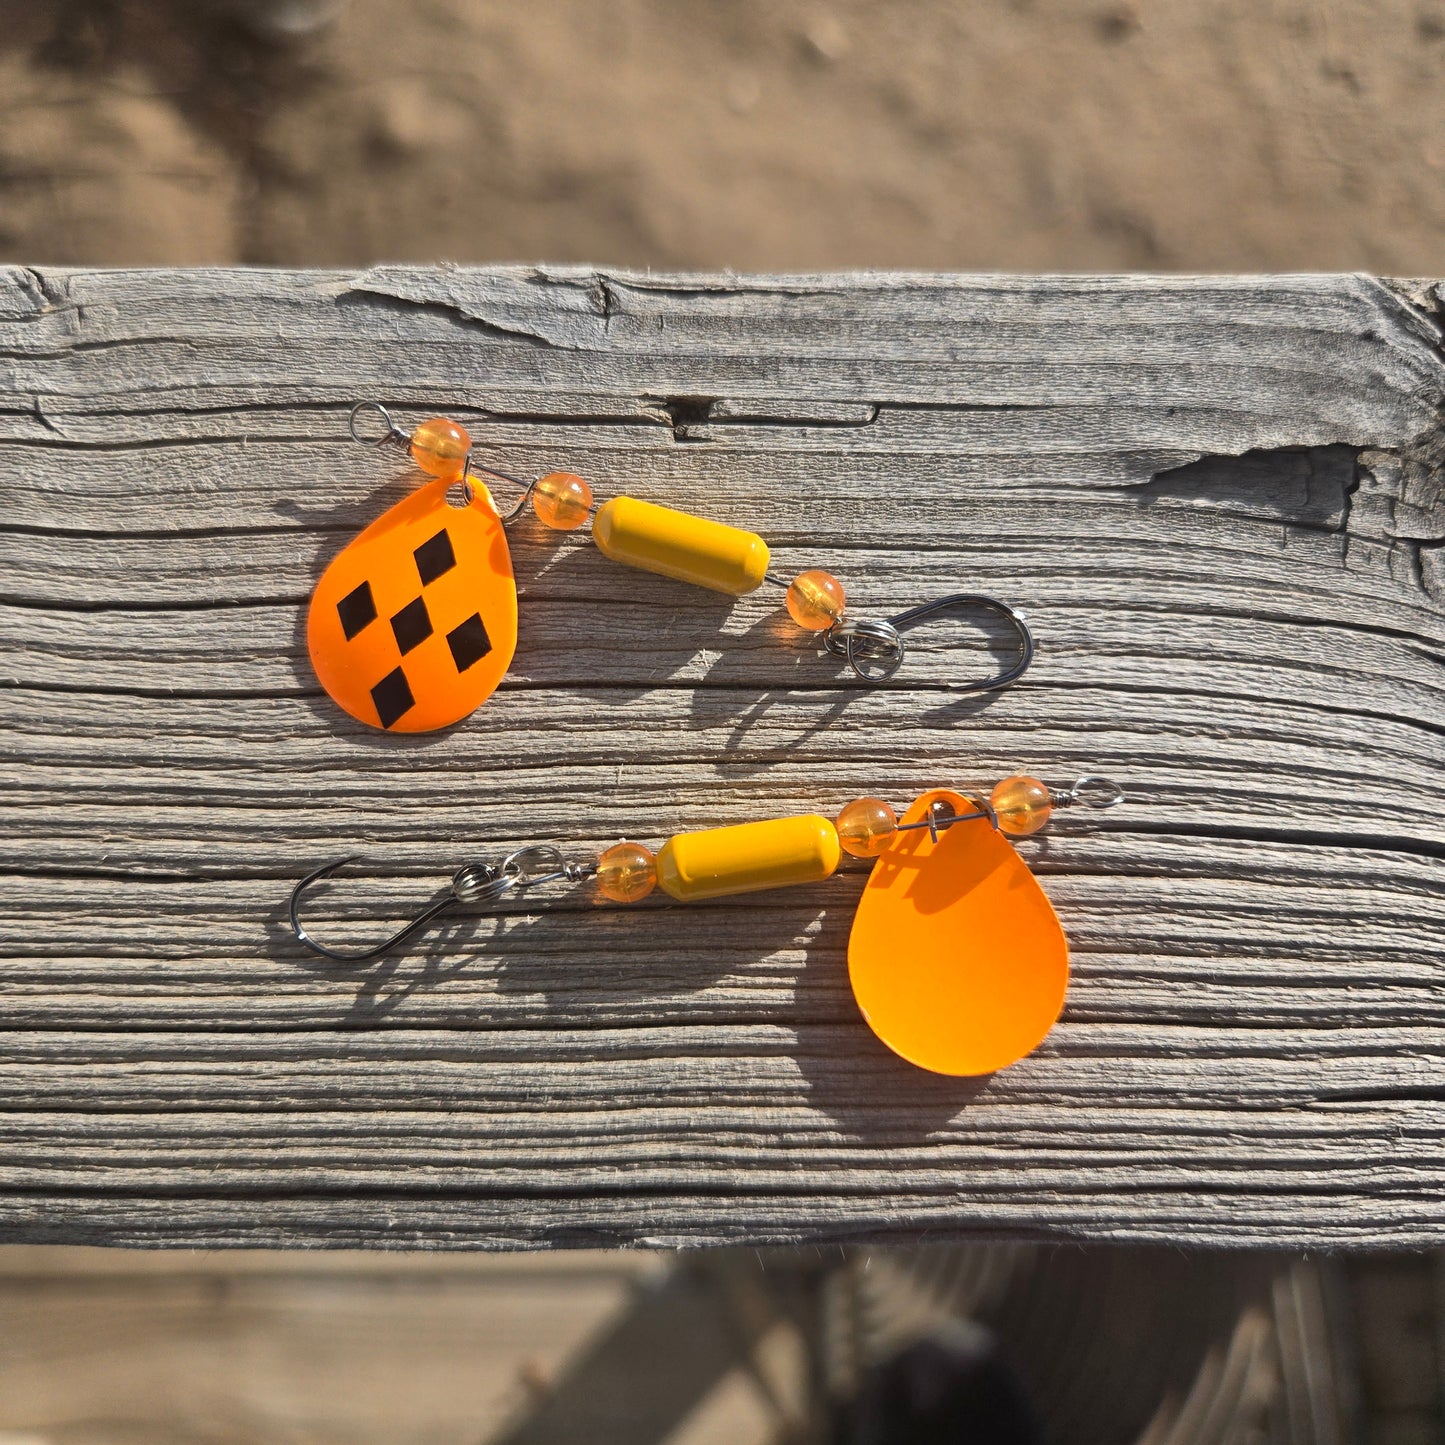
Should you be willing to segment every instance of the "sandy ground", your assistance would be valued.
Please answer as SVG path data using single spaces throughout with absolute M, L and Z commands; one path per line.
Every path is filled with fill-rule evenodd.
M 410 259 L 578 261 L 663 268 L 808 269 L 849 266 L 1036 269 L 1371 269 L 1394 274 L 1445 274 L 1445 0 L 738 0 L 187 0 L 0 0 L 0 258 L 31 262 L 328 264 Z M 281 17 L 331 7 L 332 22 L 298 38 L 267 37 L 229 12 L 249 3 Z

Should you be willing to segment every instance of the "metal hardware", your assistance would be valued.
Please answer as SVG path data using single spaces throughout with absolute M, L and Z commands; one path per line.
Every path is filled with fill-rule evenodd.
M 481 862 L 465 865 L 454 874 L 445 896 L 431 904 L 394 934 L 375 946 L 358 950 L 337 950 L 319 942 L 300 922 L 299 911 L 303 893 L 354 859 L 344 858 L 315 869 L 298 883 L 291 893 L 288 912 L 291 928 L 297 940 L 317 954 L 344 963 L 366 962 L 390 951 L 440 915 L 458 905 L 490 902 L 556 881 L 579 882 L 596 872 L 596 861 L 568 862 L 558 848 L 548 845 L 530 845 L 507 855 L 498 865 Z
M 954 690 L 964 692 L 992 691 L 1009 685 L 1022 676 L 1032 662 L 1036 644 L 1025 619 L 1006 603 L 987 595 L 960 593 L 922 604 L 885 619 L 839 620 L 822 635 L 825 648 L 834 655 L 845 658 L 856 675 L 867 683 L 881 683 L 896 674 L 906 654 L 901 634 L 944 611 L 986 611 L 1006 619 L 1016 633 L 1019 659 L 992 677 L 981 681 L 954 684 Z

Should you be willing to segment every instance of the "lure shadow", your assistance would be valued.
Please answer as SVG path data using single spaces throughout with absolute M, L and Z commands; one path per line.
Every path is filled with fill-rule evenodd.
M 328 534 L 326 545 L 338 552 L 356 535 L 378 517 L 416 490 L 419 473 L 414 468 L 409 476 L 400 470 L 378 478 L 360 502 L 352 498 L 312 506 L 298 499 L 300 494 L 279 499 L 273 505 L 272 510 L 308 529 Z
M 848 1023 L 803 1025 L 795 1028 L 797 1068 L 809 1092 L 809 1103 L 843 1134 L 858 1142 L 881 1146 L 921 1140 L 945 1132 L 974 1101 L 988 1094 L 995 1076 L 952 1077 L 925 1072 L 889 1050 L 856 1012 Z
M 266 918 L 267 956 L 322 978 L 355 980 L 356 1000 L 341 1024 L 355 1027 L 378 1023 L 413 995 L 425 993 L 471 971 L 485 976 L 499 994 L 536 997 L 538 1023 L 563 1028 L 645 1018 L 652 1023 L 700 1022 L 694 996 L 791 948 L 804 947 L 818 916 L 817 904 L 801 898 L 795 906 L 752 913 L 746 923 L 746 942 L 730 943 L 713 907 L 677 905 L 666 899 L 631 906 L 603 905 L 564 894 L 561 903 L 538 896 L 534 902 L 486 912 L 457 909 L 375 959 L 334 960 L 311 952 L 291 932 L 286 902 L 279 903 Z M 327 878 L 308 890 L 301 909 L 303 923 L 326 943 L 359 950 L 450 894 L 448 888 L 435 889 L 429 897 L 388 903 L 375 929 L 326 918 L 326 898 L 334 881 Z M 783 1023 L 790 1015 L 791 999 L 759 1011 Z M 486 1011 L 473 995 L 465 1004 L 469 1021 Z M 333 880 L 344 890 L 349 879 Z
M 716 645 L 737 599 L 661 576 L 618 566 L 591 544 L 549 546 L 547 538 L 511 533 L 519 591 L 519 636 L 515 671 L 538 684 L 560 688 L 579 685 L 605 688 L 616 706 L 672 683 L 702 651 Z
M 729 728 L 722 753 L 730 772 L 758 772 L 774 765 L 781 755 L 791 757 L 828 729 L 865 722 L 869 704 L 883 692 L 907 692 L 918 699 L 918 720 L 940 726 L 956 726 L 994 706 L 1002 692 L 949 692 L 902 677 L 874 685 L 856 678 L 846 661 L 827 652 L 814 634 L 802 633 L 780 607 L 761 618 L 714 661 L 691 699 L 691 726 L 698 731 Z M 1001 668 L 1009 659 L 1009 639 L 1000 632 L 993 649 L 994 662 Z M 751 734 L 764 723 L 770 735 L 768 746 L 748 753 Z M 760 684 L 759 673 L 773 672 L 779 680 Z
M 472 971 L 485 974 L 499 993 L 537 997 L 536 1023 L 561 1029 L 622 1023 L 713 1025 L 718 1031 L 742 1022 L 733 1003 L 708 1013 L 695 997 L 727 978 L 745 978 L 767 962 L 775 970 L 745 1022 L 785 1025 L 793 1034 L 793 1056 L 811 1105 L 848 1139 L 879 1145 L 918 1141 L 947 1130 L 972 1101 L 987 1092 L 992 1077 L 952 1078 L 925 1073 L 887 1050 L 856 1011 L 847 985 L 845 920 L 817 925 L 836 905 L 815 895 L 749 912 L 745 939 L 730 945 L 727 915 L 738 908 L 647 903 L 630 907 L 554 906 L 538 901 L 538 911 L 458 912 L 377 959 L 347 963 L 312 954 L 292 936 L 284 901 L 267 917 L 268 956 L 327 980 L 354 982 L 356 996 L 336 1025 L 346 1030 L 378 1027 L 401 1007 Z M 470 1025 L 487 1026 L 486 1004 L 472 995 L 461 1006 Z M 343 925 L 328 931 L 361 947 L 365 939 Z M 589 979 L 590 953 L 606 958 L 606 968 Z M 439 889 L 409 911 L 416 912 L 446 894 Z
M 664 1024 L 712 1022 L 725 1027 L 733 1012 L 723 1003 L 710 1010 L 698 997 L 727 978 L 739 978 L 788 949 L 803 948 L 818 913 L 817 904 L 803 897 L 790 905 L 748 915 L 744 940 L 733 941 L 728 917 L 737 907 L 678 904 L 655 895 L 647 904 L 597 907 L 585 902 L 570 912 L 567 935 L 556 948 L 556 910 L 536 921 L 554 925 L 545 952 L 509 937 L 506 948 L 487 950 L 499 992 L 542 996 L 546 1019 L 571 1027 L 603 1018 Z M 753 1018 L 786 1019 L 792 1007 L 791 991 L 785 1000 L 761 1003 Z
M 682 671 L 719 633 L 736 599 L 668 579 L 617 566 L 590 545 L 572 545 L 523 522 L 507 532 L 518 590 L 518 639 L 510 674 L 546 686 L 566 687 L 576 682 L 606 687 L 619 704 L 664 685 Z M 427 733 L 390 734 L 352 719 L 321 690 L 310 665 L 307 643 L 308 602 L 297 609 L 289 652 L 290 666 L 305 707 L 345 740 L 375 749 L 434 745 L 465 724 L 475 725 L 475 713 L 450 727 Z M 327 534 L 318 543 L 309 573 L 313 588 L 334 558 L 377 517 L 414 489 L 394 480 L 372 490 L 366 503 L 310 509 L 292 501 L 278 502 L 275 509 Z M 559 637 L 573 651 L 590 636 L 585 671 L 564 680 L 553 678 Z M 496 697 L 483 705 L 492 717 L 504 709 L 508 683 L 504 679 Z M 576 624 L 559 632 L 557 617 L 564 610 Z M 628 593 L 619 593 L 618 575 L 628 578 Z M 563 596 L 536 596 L 550 591 Z
M 361 1028 L 379 1023 L 413 995 L 431 990 L 462 974 L 477 961 L 475 953 L 457 954 L 471 941 L 480 924 L 499 921 L 495 916 L 457 914 L 441 919 L 423 934 L 376 958 L 353 961 L 336 960 L 313 953 L 297 940 L 290 929 L 287 903 L 281 903 L 265 919 L 267 938 L 266 954 L 275 961 L 296 966 L 320 978 L 355 980 L 357 989 L 352 1007 L 337 1023 L 344 1028 Z M 417 903 L 416 912 L 440 899 L 448 890 L 436 890 L 430 899 Z M 521 915 L 517 921 L 525 926 L 533 921 Z

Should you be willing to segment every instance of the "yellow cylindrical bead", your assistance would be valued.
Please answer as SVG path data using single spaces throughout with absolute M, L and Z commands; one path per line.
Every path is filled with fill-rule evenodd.
M 836 819 L 836 827 L 841 847 L 851 855 L 863 858 L 877 857 L 897 830 L 897 812 L 886 802 L 876 798 L 867 797 L 854 800 L 845 806 Z
M 601 551 L 615 561 L 724 593 L 741 596 L 760 586 L 771 558 L 767 544 L 756 534 L 633 498 L 617 496 L 603 505 L 594 516 L 593 535 Z
M 460 476 L 471 447 L 470 437 L 466 431 L 454 422 L 441 418 L 434 418 L 423 422 L 416 427 L 409 443 L 410 455 L 423 470 L 437 477 Z
M 578 529 L 587 521 L 593 501 L 592 488 L 583 478 L 568 473 L 553 473 L 540 478 L 533 487 L 532 502 L 535 513 L 544 524 L 553 529 L 567 531 Z
M 679 901 L 695 901 L 821 880 L 834 873 L 842 852 L 834 824 L 819 816 L 807 815 L 677 835 L 667 841 L 656 857 L 657 880 L 664 891 Z
M 828 572 L 816 569 L 803 572 L 787 588 L 786 604 L 791 617 L 802 628 L 812 631 L 823 631 L 836 623 L 843 614 L 845 603 L 845 593 L 841 583 Z
M 650 850 L 638 843 L 622 842 L 608 848 L 598 857 L 596 875 L 599 891 L 609 899 L 622 903 L 629 903 L 641 900 L 653 891 L 657 881 L 656 860 Z
M 990 802 L 998 818 L 1000 828 L 1007 833 L 1020 836 L 1035 833 L 1047 823 L 1053 808 L 1052 796 L 1046 785 L 1034 778 L 1023 775 L 1015 775 L 1003 780 L 994 787 L 990 795 Z

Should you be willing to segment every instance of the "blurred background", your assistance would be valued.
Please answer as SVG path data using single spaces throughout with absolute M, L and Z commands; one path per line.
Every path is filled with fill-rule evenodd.
M 1395 275 L 1445 276 L 1445 0 L 529 0 L 0 0 L 0 261 L 102 265 L 359 265 L 379 261 L 557 261 L 658 269 L 1292 270 L 1360 268 Z M 927 1439 L 1072 1445 L 1423 1445 L 1440 1440 L 1445 1272 L 1435 1255 L 1326 1259 L 981 1244 L 968 1247 L 479 1257 L 138 1254 L 62 1249 L 0 1248 L 0 1445 L 264 1442 L 514 1445 L 570 1440 L 636 1445 L 897 1440 L 879 1421 L 880 1367 L 920 1336 L 1025 1399 L 1034 1433 L 943 1432 Z
M 50 263 L 354 265 L 383 260 L 566 261 L 653 268 L 1364 269 L 1395 275 L 1441 275 L 1445 232 L 1445 0 L 583 0 L 0 0 L 0 255 Z

